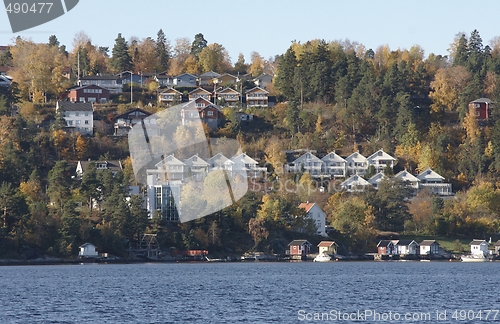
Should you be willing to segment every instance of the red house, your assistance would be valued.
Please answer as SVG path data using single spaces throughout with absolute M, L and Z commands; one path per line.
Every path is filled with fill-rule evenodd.
M 289 254 L 292 256 L 300 256 L 304 257 L 308 254 L 310 254 L 311 244 L 306 240 L 295 240 L 288 244 L 289 248 Z
M 72 102 L 84 102 L 101 103 L 109 101 L 110 91 L 106 89 L 96 85 L 86 85 L 88 86 L 83 86 L 69 90 L 68 99 Z
M 391 255 L 396 254 L 396 251 L 394 243 L 390 240 L 381 240 L 377 245 L 378 250 L 378 254 L 383 255 Z
M 487 120 L 491 118 L 493 105 L 491 100 L 487 98 L 480 98 L 469 103 L 469 108 L 471 108 L 475 109 L 477 118 L 479 120 Z

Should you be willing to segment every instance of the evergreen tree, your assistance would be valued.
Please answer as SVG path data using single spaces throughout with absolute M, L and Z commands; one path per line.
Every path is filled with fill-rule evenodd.
M 170 51 L 170 47 L 167 40 L 165 35 L 162 29 L 160 29 L 157 34 L 157 39 L 155 43 L 155 52 L 157 60 L 156 70 L 159 72 L 167 71 L 169 67 L 170 55 L 171 57 Z
M 191 46 L 191 53 L 197 60 L 198 58 L 198 56 L 205 47 L 207 47 L 207 43 L 208 44 L 204 37 L 205 36 L 201 33 L 199 33 L 195 35 L 195 36 Z
M 116 72 L 131 71 L 133 67 L 132 60 L 129 52 L 127 43 L 120 32 L 115 40 L 115 44 L 112 50 L 112 57 L 110 61 L 110 67 Z
M 289 128 L 290 134 L 294 134 L 300 130 L 298 130 L 299 122 L 299 110 L 296 101 L 289 101 L 286 112 L 286 117 Z
M 294 79 L 295 71 L 296 66 L 297 68 L 297 62 L 296 58 L 295 53 L 291 45 L 289 48 L 279 61 L 276 78 L 276 85 L 283 95 L 283 96 L 289 100 L 293 100 L 297 98 L 292 82 L 290 82 Z
M 59 47 L 60 44 L 56 36 L 57 35 L 51 35 L 49 38 L 49 40 L 48 45 L 51 46 Z
M 469 52 L 467 44 L 467 39 L 465 35 L 466 34 L 462 34 L 459 40 L 457 48 L 456 48 L 453 60 L 453 66 L 466 66 L 468 60 Z

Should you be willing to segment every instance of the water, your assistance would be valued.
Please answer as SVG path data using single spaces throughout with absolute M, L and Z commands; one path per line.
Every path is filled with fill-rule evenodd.
M 272 263 L 254 262 L 250 263 L 194 263 L 110 265 L 98 264 L 43 266 L 16 266 L 0 267 L 0 323 L 304 323 L 313 323 L 315 313 L 327 313 L 324 322 L 333 322 L 335 311 L 346 313 L 371 311 L 379 314 L 379 318 L 357 318 L 366 323 L 389 322 L 389 312 L 399 315 L 429 313 L 432 318 L 407 321 L 401 319 L 393 323 L 492 323 L 495 313 L 491 313 L 486 321 L 486 310 L 500 310 L 500 294 L 496 293 L 500 277 L 500 263 L 398 262 Z M 436 311 L 440 312 L 443 321 L 438 321 Z M 458 318 L 452 318 L 455 310 L 464 312 L 455 314 Z M 500 313 L 495 320 L 500 323 Z

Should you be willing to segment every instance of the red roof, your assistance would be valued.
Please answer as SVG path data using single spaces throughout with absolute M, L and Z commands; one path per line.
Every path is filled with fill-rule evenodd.
M 336 244 L 334 243 L 336 242 L 330 241 L 321 241 L 318 245 L 318 247 L 330 247 Z
M 307 202 L 305 203 L 301 203 L 299 206 L 299 208 L 303 208 L 307 211 L 305 212 L 309 212 L 311 208 L 315 205 L 315 203 L 311 203 Z

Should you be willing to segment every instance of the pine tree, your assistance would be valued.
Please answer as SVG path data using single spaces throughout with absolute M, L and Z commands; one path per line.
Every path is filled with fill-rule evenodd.
M 171 54 L 170 53 L 170 46 L 162 29 L 160 29 L 157 34 L 157 39 L 155 45 L 155 51 L 157 59 L 157 63 L 156 70 L 159 72 L 167 71 L 169 67 L 169 63 Z
M 296 58 L 295 53 L 291 45 L 279 62 L 276 78 L 276 85 L 283 95 L 283 96 L 289 100 L 293 100 L 297 97 L 292 83 L 295 73 L 295 69 L 297 66 L 297 62 Z
M 120 32 L 115 40 L 115 44 L 112 50 L 112 57 L 110 61 L 110 67 L 116 72 L 131 71 L 133 67 L 131 56 L 130 56 L 127 43 Z
M 467 44 L 467 40 L 465 34 L 462 34 L 459 40 L 458 45 L 455 52 L 453 62 L 453 66 L 466 66 L 468 60 L 469 52 Z
M 195 35 L 194 40 L 192 43 L 191 48 L 191 53 L 197 60 L 198 58 L 198 56 L 205 47 L 207 47 L 208 42 L 204 39 L 204 35 L 201 33 L 199 33 Z

